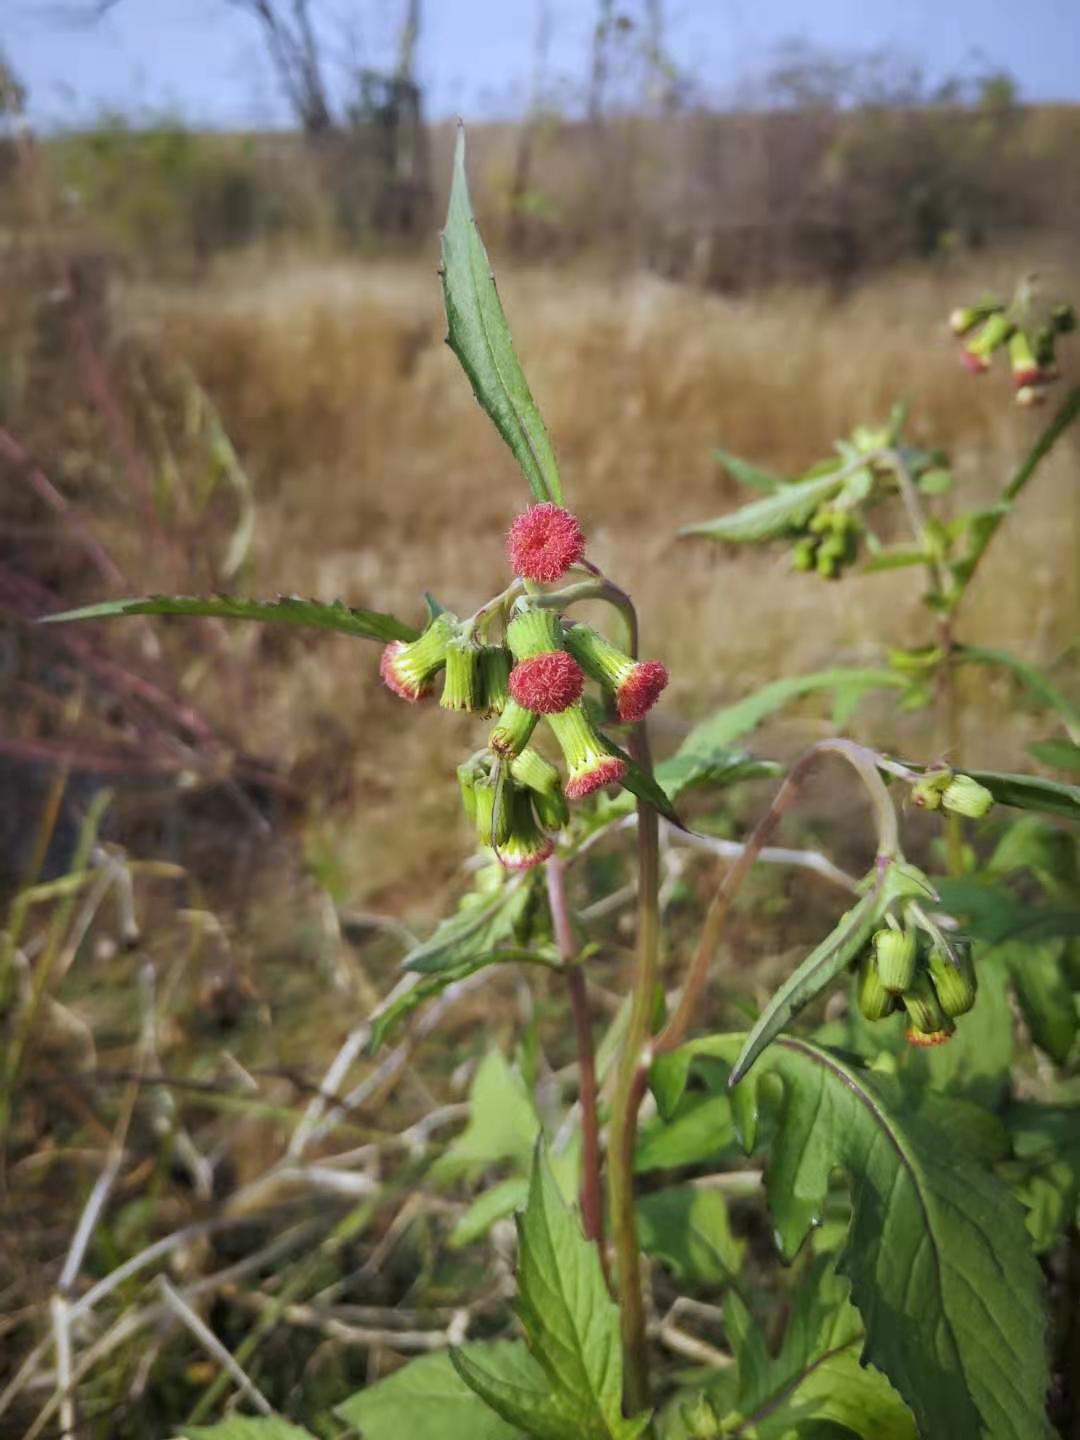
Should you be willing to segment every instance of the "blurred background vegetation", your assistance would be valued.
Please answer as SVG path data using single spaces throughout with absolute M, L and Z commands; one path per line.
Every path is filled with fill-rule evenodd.
M 173 1280 L 276 1403 L 304 1416 L 445 1336 L 465 1295 L 473 1334 L 496 1333 L 507 1288 L 503 1251 L 444 1247 L 467 1191 L 414 1182 L 452 1130 L 477 1063 L 494 1041 L 558 1095 L 572 1059 L 560 992 L 501 973 L 448 1010 L 440 1040 L 410 1036 L 386 1063 L 365 1061 L 358 1041 L 330 1089 L 355 1096 L 309 1153 L 364 1155 L 359 1167 L 283 1158 L 336 1052 L 392 984 L 401 947 L 454 904 L 471 847 L 451 778 L 473 727 L 401 708 L 377 682 L 377 652 L 355 641 L 201 621 L 38 629 L 43 613 L 111 596 L 152 592 L 300 593 L 421 616 L 423 591 L 466 613 L 506 581 L 501 537 L 525 490 L 446 349 L 435 267 L 454 125 L 428 121 L 415 61 L 424 19 L 418 0 L 403 6 L 396 62 L 331 92 L 303 5 L 249 7 L 296 123 L 288 130 L 239 134 L 117 112 L 78 130 L 33 130 L 15 57 L 0 69 L 0 902 L 9 907 L 0 997 L 10 1031 L 2 1088 L 0 1435 L 56 1427 L 47 1309 L 80 1214 L 99 1177 L 111 1172 L 108 1203 L 86 1250 L 83 1281 L 100 1280 L 165 1236 Z M 780 675 L 879 660 L 889 645 L 924 639 L 910 571 L 830 585 L 789 573 L 784 557 L 686 545 L 674 530 L 735 500 L 715 446 L 795 474 L 853 428 L 910 399 L 913 440 L 948 447 L 964 497 L 993 496 L 1041 424 L 959 366 L 943 325 L 952 304 L 1036 270 L 1064 297 L 1080 281 L 1080 106 L 1024 103 L 1008 75 L 990 67 L 941 82 L 886 53 L 841 58 L 800 45 L 782 51 L 744 109 L 716 111 L 664 47 L 664 5 L 599 2 L 577 92 L 547 83 L 543 4 L 531 37 L 533 83 L 516 120 L 470 126 L 472 191 L 519 349 L 596 561 L 629 586 L 644 618 L 644 645 L 674 676 L 654 731 L 661 754 L 699 717 Z M 987 563 L 968 616 L 970 642 L 1012 648 L 1068 685 L 1074 673 L 1080 525 L 1071 435 L 1026 500 L 1010 540 Z M 220 1395 L 217 1367 L 139 1272 L 113 1289 L 78 1334 L 88 1379 L 80 1434 L 155 1437 Z M 711 999 L 714 1022 L 739 1024 L 738 995 L 759 996 L 837 908 L 836 891 L 805 875 L 769 870 L 750 888 Z M 964 674 L 964 745 L 971 762 L 1014 768 L 1039 728 L 1000 676 Z M 869 835 L 848 794 L 821 785 L 790 835 L 858 871 Z M 669 856 L 667 963 L 672 984 L 711 878 L 708 860 Z M 624 987 L 631 919 L 616 906 L 596 911 L 592 1001 L 610 1015 Z M 869 701 L 850 724 L 883 747 L 930 759 L 942 745 L 931 718 Z M 828 723 L 810 700 L 761 734 L 758 752 L 785 759 Z M 748 784 L 697 817 L 718 836 L 739 835 L 764 793 Z M 600 850 L 583 870 L 582 912 L 627 879 L 617 853 Z

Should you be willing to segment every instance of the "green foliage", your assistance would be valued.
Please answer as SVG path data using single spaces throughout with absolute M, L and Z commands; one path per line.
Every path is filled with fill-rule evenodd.
M 314 1440 L 310 1432 L 294 1425 L 277 1416 L 256 1418 L 241 1416 L 232 1416 L 216 1424 L 209 1426 L 184 1426 L 177 1434 L 185 1440 Z
M 536 500 L 562 502 L 562 489 L 556 460 L 544 422 L 530 392 L 514 348 L 483 242 L 471 207 L 465 165 L 465 130 L 459 127 L 447 220 L 442 235 L 442 272 L 448 328 L 448 341 L 467 375 L 477 399 L 516 458 Z
M 988 789 L 999 803 L 1017 808 L 1076 820 L 1080 818 L 1080 786 L 1042 777 L 969 769 L 965 773 Z
M 675 1113 L 667 1117 L 657 1116 L 641 1127 L 634 1159 L 634 1168 L 637 1173 L 678 1168 L 717 1158 L 734 1143 L 735 1133 L 729 1097 L 725 1094 L 689 1094 L 684 1097 Z
M 781 1249 L 792 1256 L 821 1216 L 835 1168 L 843 1168 L 851 1178 L 851 1223 L 837 1267 L 851 1280 L 852 1296 L 865 1328 L 864 1359 L 882 1369 L 910 1407 L 923 1434 L 985 1435 L 991 1440 L 1040 1440 L 1047 1433 L 1043 1409 L 1048 1380 L 1040 1274 L 1030 1250 L 1022 1212 L 1001 1183 L 941 1127 L 949 1114 L 948 1101 L 938 1101 L 932 1114 L 914 1109 L 897 1080 L 806 1041 L 781 1036 L 753 1081 L 740 1110 L 748 1150 L 755 1144 L 759 1106 L 779 1081 L 775 1136 L 767 1172 L 767 1190 Z M 653 1064 L 653 1086 L 665 1110 L 678 1101 L 694 1058 L 703 1055 L 732 1060 L 743 1043 L 739 1036 L 717 1036 L 690 1043 Z
M 1023 685 L 1035 701 L 1059 714 L 1074 733 L 1080 733 L 1080 710 L 1069 701 L 1038 668 L 1021 661 L 1006 651 L 965 645 L 958 647 L 954 653 L 957 661 L 999 667 L 1009 670 Z
M 130 615 L 158 615 L 203 616 L 220 619 L 249 620 L 321 628 L 380 641 L 410 641 L 417 637 L 417 630 L 392 616 L 346 606 L 342 602 L 327 603 L 293 597 L 281 597 L 272 601 L 259 601 L 223 596 L 197 597 L 152 596 L 108 601 L 41 618 L 45 624 L 75 620 L 104 619 Z
M 764 498 L 754 502 L 728 515 L 682 528 L 679 533 L 685 536 L 701 536 L 730 543 L 758 542 L 787 534 L 804 523 L 823 500 L 832 498 L 844 485 L 844 476 L 838 473 L 830 473 L 779 486 Z
M 608 1294 L 595 1247 L 585 1240 L 575 1216 L 562 1199 L 542 1147 L 537 1149 L 526 1211 L 519 1219 L 518 1312 L 529 1343 L 501 1356 L 498 1364 L 481 1364 L 463 1349 L 451 1354 L 460 1377 L 508 1422 L 540 1440 L 633 1440 L 648 1424 L 647 1414 L 628 1421 L 622 1414 L 622 1359 L 617 1308 Z
M 532 896 L 532 876 L 527 875 L 520 877 L 505 877 L 489 894 L 477 889 L 469 893 L 455 913 L 441 921 L 430 938 L 410 951 L 402 961 L 402 969 L 422 974 L 434 974 L 483 957 L 512 942 L 524 917 Z
M 513 1440 L 519 1431 L 493 1411 L 460 1377 L 447 1351 L 416 1358 L 393 1374 L 357 1393 L 336 1407 L 335 1413 L 367 1440 L 480 1440 Z M 516 1341 L 498 1341 L 463 1345 L 457 1355 L 480 1365 L 498 1370 L 511 1365 L 522 1349 Z
M 644 1251 L 660 1259 L 679 1281 L 707 1285 L 727 1284 L 740 1271 L 746 1244 L 733 1236 L 726 1201 L 718 1191 L 682 1185 L 650 1193 L 637 1200 L 636 1211 L 639 1240 Z
M 500 1050 L 491 1049 L 474 1074 L 469 1096 L 470 1114 L 467 1126 L 437 1161 L 432 1172 L 432 1178 L 441 1181 L 504 1161 L 515 1161 L 525 1169 L 535 1148 L 540 1123 L 535 1106 L 520 1076 L 510 1067 Z

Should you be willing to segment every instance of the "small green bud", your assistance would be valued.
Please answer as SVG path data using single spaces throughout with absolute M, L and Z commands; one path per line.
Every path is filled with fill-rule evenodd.
M 832 529 L 832 517 L 833 513 L 828 507 L 822 507 L 817 510 L 809 521 L 808 528 L 812 535 L 821 535 Z
M 489 737 L 489 746 L 499 754 L 512 756 L 520 753 L 530 739 L 538 719 L 537 714 L 510 698 L 502 710 L 498 720 Z
M 484 709 L 490 714 L 498 714 L 504 709 L 510 698 L 508 684 L 512 661 L 509 651 L 505 647 L 497 645 L 483 645 L 480 652 L 480 686 Z
M 564 649 L 562 628 L 557 616 L 550 610 L 530 606 L 516 610 L 506 630 L 507 643 L 516 663 L 535 656 Z
M 792 569 L 798 572 L 805 573 L 815 569 L 817 542 L 813 536 L 803 536 L 794 545 L 791 552 L 791 559 Z
M 448 710 L 473 711 L 484 708 L 481 683 L 480 660 L 480 648 L 471 638 L 458 635 L 451 639 L 446 649 L 444 682 L 440 705 Z
M 928 771 L 912 786 L 911 797 L 913 804 L 921 808 L 932 810 L 940 809 L 943 794 L 953 778 L 953 771 L 946 769 L 932 771 Z
M 514 787 L 503 778 L 494 773 L 477 779 L 474 785 L 476 833 L 480 844 L 498 849 L 506 842 L 510 834 Z
M 944 791 L 942 797 L 942 803 L 945 809 L 960 815 L 976 819 L 982 818 L 988 813 L 994 802 L 993 793 L 970 777 L 962 774 L 956 774 Z
M 562 829 L 569 822 L 569 810 L 558 769 L 532 748 L 526 747 L 511 763 L 511 775 L 517 784 L 526 788 L 531 792 L 533 805 L 540 823 L 546 830 L 555 831 Z
M 917 955 L 917 938 L 911 931 L 890 928 L 878 930 L 873 937 L 876 971 L 884 988 L 891 993 L 899 994 L 907 990 L 912 983 L 915 974 Z
M 907 1035 L 909 1042 L 918 1045 L 941 1043 L 938 1037 L 948 1038 L 955 1028 L 953 1022 L 943 1011 L 927 974 L 924 970 L 918 970 L 910 988 L 904 993 L 902 1000 L 911 1022 Z
M 931 947 L 928 958 L 928 966 L 932 984 L 942 1009 L 948 1017 L 957 1017 L 968 1012 L 975 1003 L 977 991 L 977 981 L 969 949 L 966 945 L 958 945 L 954 947 L 957 962 L 955 966 L 949 957 L 938 945 Z
M 507 796 L 509 816 L 509 833 L 496 852 L 500 863 L 507 869 L 516 871 L 530 869 L 546 860 L 553 853 L 554 842 L 538 825 L 528 790 L 507 787 Z
M 896 998 L 882 983 L 874 959 L 870 954 L 865 954 L 860 962 L 857 985 L 857 998 L 860 1010 L 867 1020 L 873 1022 L 887 1017 L 894 1009 L 897 1003 Z
M 1014 332 L 1015 326 L 1003 313 L 995 312 L 989 316 L 973 338 L 966 345 L 963 352 L 971 367 L 977 370 L 987 369 L 992 353 L 1006 343 Z
M 1043 379 L 1041 368 L 1029 337 L 1023 330 L 1016 330 L 1007 343 L 1014 383 L 1017 388 L 1038 384 Z

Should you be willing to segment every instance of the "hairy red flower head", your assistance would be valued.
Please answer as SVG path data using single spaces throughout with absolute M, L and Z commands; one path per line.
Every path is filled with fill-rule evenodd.
M 517 872 L 528 870 L 546 861 L 555 850 L 554 840 L 545 836 L 535 847 L 531 845 L 517 845 L 513 839 L 497 851 L 497 858 L 505 869 Z
M 519 705 L 538 714 L 551 714 L 563 711 L 581 696 L 584 684 L 584 674 L 577 662 L 566 651 L 552 651 L 536 655 L 519 662 L 511 671 L 509 683 L 510 694 Z
M 617 712 L 621 721 L 635 722 L 641 720 L 654 704 L 669 682 L 669 675 L 665 666 L 659 661 L 644 661 L 636 663 L 619 686 L 617 692 Z
M 515 518 L 507 536 L 507 555 L 516 574 L 526 579 L 541 583 L 550 583 L 559 579 L 573 564 L 582 559 L 585 551 L 585 541 L 577 518 L 566 509 L 550 502 L 543 502 L 530 507 Z
M 580 799 L 609 784 L 619 782 L 626 772 L 626 763 L 618 756 L 605 756 L 597 759 L 586 768 L 582 768 L 570 776 L 564 787 L 567 799 Z
M 960 352 L 961 359 L 966 368 L 973 374 L 980 375 L 988 371 L 990 367 L 989 359 L 982 355 L 974 352 L 966 347 L 961 347 Z
M 948 1042 L 952 1037 L 952 1030 L 942 1030 L 931 1032 L 922 1032 L 913 1027 L 909 1027 L 905 1032 L 905 1038 L 909 1044 L 920 1048 L 935 1047 Z
M 398 658 L 407 645 L 400 641 L 393 641 L 385 646 L 380 661 L 380 673 L 384 682 L 393 693 L 408 702 L 416 702 L 430 694 L 432 689 L 431 681 L 420 681 L 415 673 L 399 663 Z

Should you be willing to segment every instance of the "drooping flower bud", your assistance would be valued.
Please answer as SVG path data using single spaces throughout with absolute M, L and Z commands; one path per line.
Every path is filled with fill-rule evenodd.
M 511 831 L 514 787 L 496 772 L 477 778 L 474 785 L 476 834 L 480 843 L 498 850 L 506 841 Z
M 512 700 L 539 714 L 548 715 L 564 710 L 581 696 L 584 686 L 584 675 L 576 660 L 565 651 L 560 650 L 531 656 L 518 662 L 511 671 L 509 686 Z
M 977 992 L 977 981 L 969 949 L 966 945 L 954 946 L 956 963 L 936 944 L 931 949 L 928 958 L 928 968 L 934 990 L 943 1011 L 948 1017 L 958 1017 L 968 1012 L 975 1003 Z
M 926 771 L 912 787 L 911 794 L 912 803 L 922 809 L 933 810 L 940 808 L 943 793 L 953 779 L 953 771 L 946 769 Z
M 507 627 L 506 638 L 514 660 L 518 662 L 542 654 L 565 650 L 563 629 L 558 617 L 552 610 L 519 602 Z
M 1047 396 L 1047 383 L 1038 383 L 1025 385 L 1018 389 L 1015 397 L 1017 404 L 1025 408 L 1031 408 L 1045 403 Z
M 445 662 L 448 646 L 458 624 L 456 617 L 444 611 L 434 618 L 425 631 L 414 642 L 393 641 L 384 648 L 380 662 L 380 673 L 386 685 L 400 698 L 414 702 L 430 694 L 434 676 Z
M 504 756 L 515 756 L 526 746 L 538 721 L 538 716 L 535 711 L 518 703 L 515 699 L 510 698 L 504 707 L 489 737 L 489 745 L 497 753 Z
M 981 305 L 957 307 L 949 314 L 949 328 L 956 337 L 962 337 L 987 318 L 989 314 L 1000 307 L 985 304 Z
M 877 1021 L 889 1015 L 897 1003 L 896 998 L 883 984 L 872 956 L 868 954 L 861 959 L 858 974 L 857 997 L 860 1010 L 868 1021 Z
M 920 1046 L 931 1046 L 943 1043 L 949 1039 L 955 1028 L 953 1021 L 942 1010 L 927 973 L 923 970 L 918 970 L 909 989 L 904 993 L 902 1000 L 911 1022 L 906 1032 L 909 1043 Z
M 480 665 L 481 647 L 470 637 L 457 635 L 449 641 L 446 652 L 444 684 L 440 704 L 442 708 L 470 712 L 485 709 Z
M 534 809 L 541 824 L 547 831 L 559 831 L 569 822 L 569 811 L 558 769 L 532 748 L 526 747 L 511 763 L 510 771 L 515 782 L 531 792 Z
M 483 709 L 490 714 L 499 714 L 510 699 L 508 684 L 512 661 L 507 649 L 500 645 L 483 645 L 480 655 L 480 686 L 483 699 Z
M 994 797 L 988 789 L 967 775 L 956 774 L 943 792 L 942 803 L 945 809 L 969 818 L 983 818 L 994 804 Z
M 899 994 L 907 990 L 912 983 L 915 974 L 917 955 L 917 940 L 914 932 L 890 928 L 878 930 L 873 937 L 875 967 L 882 984 L 890 993 Z
M 515 573 L 525 579 L 541 583 L 551 583 L 562 577 L 571 566 L 584 558 L 585 541 L 577 518 L 566 509 L 549 501 L 531 506 L 515 518 L 507 536 L 507 554 Z
M 508 837 L 497 847 L 496 854 L 501 864 L 507 869 L 517 871 L 530 869 L 548 859 L 554 850 L 554 841 L 538 826 L 529 790 L 515 788 L 510 799 L 510 824 Z
M 569 800 L 579 799 L 611 783 L 621 780 L 626 771 L 625 761 L 610 752 L 607 744 L 594 728 L 583 703 L 578 700 L 561 712 L 549 714 L 546 718 L 562 750 L 569 772 L 565 793 Z
M 1043 378 L 1041 369 L 1027 333 L 1018 329 L 1008 340 L 1008 349 L 1014 384 L 1018 389 L 1027 386 L 1039 383 Z
M 792 548 L 791 555 L 791 561 L 792 569 L 797 572 L 806 573 L 814 569 L 816 559 L 817 541 L 814 536 L 806 535 L 798 539 Z
M 636 661 L 586 624 L 575 623 L 565 629 L 565 646 L 585 672 L 614 693 L 619 720 L 634 722 L 641 720 L 656 701 L 668 683 L 669 677 L 665 666 L 657 661 Z
M 1003 313 L 995 312 L 989 316 L 973 337 L 961 350 L 961 356 L 968 368 L 975 373 L 982 373 L 989 368 L 990 358 L 995 350 L 1007 343 L 1015 328 L 1012 322 Z

